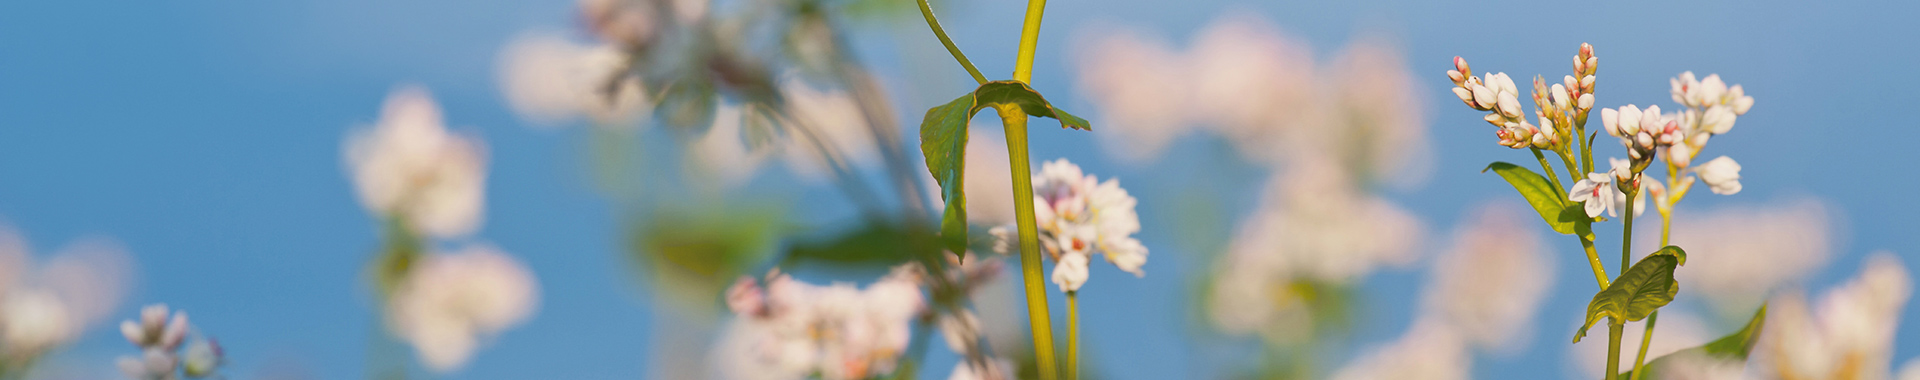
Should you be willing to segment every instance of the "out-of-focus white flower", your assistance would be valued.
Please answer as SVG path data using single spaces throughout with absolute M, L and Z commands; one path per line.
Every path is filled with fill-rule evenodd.
M 861 379 L 893 372 L 910 339 L 912 320 L 925 309 L 915 270 L 897 270 L 864 289 L 845 283 L 817 286 L 801 282 L 775 271 L 765 279 L 763 305 L 745 308 L 730 304 L 737 312 L 759 310 L 758 314 L 741 313 L 728 327 L 713 356 L 717 372 L 727 379 L 798 379 L 814 375 L 825 380 Z M 735 288 L 761 286 L 750 280 L 736 283 Z M 749 293 L 731 289 L 728 293 Z
M 1603 213 L 1611 217 L 1616 214 L 1618 198 L 1623 196 L 1613 184 L 1614 176 L 1603 173 L 1588 173 L 1587 178 L 1582 179 L 1573 186 L 1569 194 L 1569 199 L 1576 202 L 1584 202 L 1584 211 L 1590 217 L 1597 217 Z
M 1085 94 L 1100 111 L 1099 128 L 1092 132 L 1108 154 L 1128 162 L 1141 162 L 1158 156 L 1172 141 L 1191 129 L 1191 117 L 1187 110 L 1189 93 L 1186 79 L 1180 74 L 1188 72 L 1185 60 L 1163 42 L 1130 31 L 1098 28 L 1081 31 L 1076 39 L 1089 41 L 1073 45 L 1083 47 L 1076 50 L 1074 67 L 1079 68 L 1077 82 L 1080 93 Z
M 656 14 L 657 6 L 650 1 L 637 2 L 621 0 L 581 0 L 579 4 L 582 18 L 590 31 L 603 40 L 625 46 L 638 48 L 650 45 L 660 33 L 662 22 Z
M 1702 345 L 1712 339 L 1708 328 L 1698 318 L 1683 311 L 1669 309 L 1661 311 L 1646 357 L 1650 360 L 1681 350 Z M 1605 372 L 1608 343 L 1607 339 L 1586 339 L 1574 344 L 1568 352 L 1568 359 L 1573 361 L 1583 377 L 1589 374 L 1599 375 Z M 1619 364 L 1620 370 L 1625 371 L 1632 369 L 1641 338 L 1645 336 L 1645 323 L 1628 323 L 1623 330 L 1622 346 L 1637 348 L 1631 352 L 1623 349 Z
M 1665 358 L 1659 371 L 1661 379 L 1692 380 L 1734 380 L 1749 379 L 1745 372 L 1745 361 L 1718 358 L 1694 351 L 1682 351 L 1671 354 Z M 1650 355 L 1648 361 L 1654 360 Z M 1628 369 L 1622 367 L 1623 372 Z
M 1098 181 L 1094 176 L 1084 174 L 1079 167 L 1063 159 L 1042 164 L 1041 172 L 1033 176 L 1035 215 L 1042 251 L 1057 262 L 1052 279 L 1065 292 L 1077 291 L 1087 278 L 1086 265 L 1093 254 L 1099 253 L 1122 270 L 1142 277 L 1148 250 L 1131 235 L 1141 228 L 1135 208 L 1137 201 L 1118 185 L 1117 180 Z M 1009 227 L 992 230 L 996 238 L 995 247 L 1011 249 L 1017 246 L 1009 239 L 1017 237 Z
M 1741 166 L 1731 158 L 1725 156 L 1721 156 L 1695 167 L 1691 170 L 1710 186 L 1710 190 L 1715 194 L 1728 195 L 1735 194 L 1742 190 L 1742 186 L 1739 181 Z
M 144 307 L 139 321 L 129 320 L 121 322 L 120 328 L 123 335 L 129 342 L 142 347 L 157 347 L 171 350 L 177 347 L 184 339 L 189 329 L 187 315 L 183 310 L 172 313 L 171 321 L 168 317 L 168 307 L 164 304 L 155 304 Z
M 964 360 L 956 365 L 948 380 L 1016 380 L 1013 363 L 1004 359 L 993 358 L 986 361 L 985 368 L 978 368 L 977 363 L 972 363 Z
M 142 354 L 135 356 L 122 356 L 117 360 L 116 365 L 124 374 L 133 379 L 146 380 L 172 380 L 177 378 L 173 372 L 179 367 L 179 357 L 170 350 L 165 350 L 151 348 L 142 350 Z
M 29 245 L 21 235 L 9 226 L 0 223 L 0 265 L 8 265 L 0 272 L 0 366 L 35 358 L 49 350 L 70 342 L 117 307 L 131 275 L 130 260 L 119 246 L 109 241 L 96 239 L 81 240 L 66 247 L 46 262 L 36 265 L 32 263 Z
M 123 321 L 120 326 L 122 334 L 128 341 L 142 350 L 138 355 L 121 356 L 117 361 L 117 367 L 130 378 L 146 380 L 168 380 L 177 379 L 176 368 L 189 378 L 202 378 L 212 375 L 221 366 L 224 359 L 216 342 L 203 338 L 197 338 L 187 345 L 184 359 L 179 353 L 181 345 L 192 329 L 184 311 L 174 311 L 169 319 L 169 308 L 164 304 L 153 304 L 142 308 L 139 319 Z
M 1911 295 L 1912 286 L 1908 267 L 1891 253 L 1877 252 L 1862 263 L 1862 272 L 1857 278 L 1826 293 L 1813 309 L 1803 295 L 1795 293 L 1779 297 L 1771 302 L 1766 323 L 1755 352 L 1766 365 L 1760 367 L 1779 371 L 1778 378 L 1887 378 L 1891 370 L 1894 338 L 1900 319 L 1901 312 Z
M 614 46 L 579 44 L 556 32 L 530 32 L 515 37 L 499 54 L 497 79 L 510 107 L 519 115 L 538 126 L 559 126 L 585 117 L 599 126 L 629 130 L 650 114 L 648 95 L 637 76 L 628 75 L 625 55 Z
M 1725 317 L 1744 319 L 1773 291 L 1802 279 L 1825 265 L 1831 256 L 1831 232 L 1829 207 L 1818 199 L 1802 199 L 1774 202 L 1764 207 L 1740 207 L 1680 213 L 1675 216 L 1671 230 L 1671 243 L 1686 248 L 1690 255 L 1686 271 L 1676 271 L 1676 277 L 1685 289 L 1682 293 L 1700 296 Z M 1649 246 L 1638 251 L 1651 252 L 1654 248 Z
M 183 373 L 192 378 L 200 378 L 212 375 L 225 362 L 224 353 L 218 342 L 211 339 L 198 339 L 187 345 L 182 363 Z
M 1482 206 L 1456 235 L 1448 251 L 1435 261 L 1432 277 L 1423 291 L 1423 314 L 1431 314 L 1454 330 L 1466 341 L 1482 348 L 1498 350 L 1520 348 L 1517 344 L 1526 341 L 1539 305 L 1553 284 L 1553 269 L 1551 256 L 1530 224 L 1522 223 L 1525 216 L 1514 206 L 1497 203 Z
M 796 130 L 786 136 L 783 152 L 789 167 L 804 178 L 824 180 L 830 177 L 832 169 L 824 158 L 826 153 L 819 148 L 821 144 L 830 146 L 839 159 L 849 166 L 857 166 L 878 161 L 878 156 L 875 141 L 859 106 L 854 99 L 842 92 L 816 89 L 796 75 L 781 82 L 781 90 L 787 102 L 787 112 L 802 124 L 794 127 L 808 129 L 804 131 Z
M 1312 53 L 1307 44 L 1282 33 L 1272 23 L 1249 12 L 1231 12 L 1197 32 L 1188 57 L 1187 82 L 1193 92 L 1187 107 L 1195 112 L 1196 121 L 1216 128 L 1244 153 L 1255 156 L 1273 151 L 1272 147 L 1293 128 L 1302 127 L 1299 116 L 1308 114 L 1316 94 Z
M 1462 337 L 1448 328 L 1445 323 L 1430 321 L 1419 321 L 1402 337 L 1389 344 L 1369 349 L 1359 357 L 1334 373 L 1331 378 L 1337 380 L 1400 379 L 1457 380 L 1470 378 L 1472 359 Z
M 476 138 L 449 133 L 443 124 L 440 109 L 424 88 L 408 86 L 395 89 L 386 99 L 380 119 L 372 128 L 351 132 L 344 145 L 344 157 L 362 203 L 367 209 L 384 218 L 401 218 L 416 232 L 443 238 L 463 236 L 474 231 L 482 220 L 486 158 L 485 146 Z
M 413 345 L 425 365 L 436 372 L 449 372 L 462 367 L 483 341 L 527 320 L 535 311 L 538 301 L 538 287 L 531 272 L 516 260 L 490 246 L 476 245 L 451 253 L 430 254 L 422 258 L 389 300 L 388 324 L 399 337 Z
M 1906 363 L 1902 365 L 1896 376 L 1897 380 L 1920 380 L 1920 358 L 1915 359 L 1909 359 Z
M 1351 44 L 1332 61 L 1327 80 L 1320 83 L 1321 93 L 1332 93 L 1333 111 L 1326 125 L 1295 129 L 1296 144 L 1320 146 L 1320 150 L 1346 161 L 1342 165 L 1355 172 L 1356 179 L 1372 182 L 1382 182 L 1409 188 L 1424 181 L 1430 169 L 1429 151 L 1424 118 L 1425 102 L 1419 83 L 1410 72 L 1397 48 L 1378 39 L 1362 39 Z M 1297 149 L 1304 153 L 1314 149 Z
M 757 171 L 768 155 L 768 150 L 750 148 L 745 139 L 743 128 L 743 118 L 748 116 L 741 106 L 722 104 L 715 111 L 712 126 L 704 136 L 690 144 L 688 163 L 692 172 L 700 178 L 729 188 L 744 185 Z

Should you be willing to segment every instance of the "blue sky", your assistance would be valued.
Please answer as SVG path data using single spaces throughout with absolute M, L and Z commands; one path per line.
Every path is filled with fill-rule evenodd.
M 358 276 L 377 240 L 374 225 L 356 202 L 342 170 L 339 143 L 348 129 L 372 121 L 386 92 L 399 83 L 420 83 L 434 90 L 452 125 L 484 136 L 492 152 L 487 219 L 479 235 L 521 258 L 540 276 L 545 298 L 536 320 L 503 336 L 454 379 L 629 378 L 646 373 L 651 303 L 618 254 L 620 218 L 587 184 L 582 132 L 529 129 L 507 109 L 494 80 L 494 56 L 510 37 L 525 29 L 570 27 L 572 1 L 343 0 L 296 2 L 0 2 L 0 216 L 22 229 L 42 254 L 84 235 L 114 236 L 135 254 L 141 277 L 121 316 L 148 302 L 166 302 L 191 311 L 197 325 L 221 337 L 236 361 L 232 373 L 244 378 L 295 367 L 320 378 L 362 377 L 375 324 L 370 294 Z M 1690 197 L 1685 207 L 1704 209 L 1812 196 L 1828 200 L 1838 211 L 1834 259 L 1807 284 L 1820 290 L 1854 275 L 1865 253 L 1885 248 L 1920 266 L 1920 242 L 1911 231 L 1920 200 L 1908 195 L 1919 183 L 1901 169 L 1920 155 L 1904 145 L 1920 138 L 1910 109 L 1920 78 L 1912 2 L 1549 2 L 1353 1 L 1339 2 L 1103 1 L 1054 0 L 1050 5 L 1033 84 L 1057 103 L 1091 109 L 1073 90 L 1065 47 L 1076 28 L 1095 22 L 1136 26 L 1185 42 L 1200 26 L 1228 12 L 1257 12 L 1311 44 L 1322 60 L 1357 35 L 1370 32 L 1398 40 L 1427 94 L 1435 173 L 1425 187 L 1391 195 L 1440 233 L 1481 201 L 1512 197 L 1505 184 L 1476 172 L 1488 161 L 1521 159 L 1492 145 L 1476 113 L 1454 105 L 1442 73 L 1453 55 L 1468 56 L 1477 67 L 1516 73 L 1560 73 L 1579 42 L 1593 42 L 1602 58 L 1600 107 L 1667 102 L 1665 79 L 1685 70 L 1720 74 L 1759 100 L 1736 134 L 1714 140 L 1714 151 L 1740 159 L 1746 191 L 1732 197 Z M 1068 157 L 1094 173 L 1122 178 L 1143 201 L 1144 241 L 1155 252 L 1144 280 L 1096 269 L 1110 290 L 1085 295 L 1090 364 L 1115 380 L 1183 378 L 1219 365 L 1189 342 L 1188 287 L 1206 262 L 1171 241 L 1172 206 L 1150 200 L 1187 194 L 1190 178 L 1214 181 L 1206 192 L 1240 205 L 1251 201 L 1264 172 L 1231 164 L 1212 172 L 1177 174 L 1225 161 L 1217 141 L 1188 137 L 1155 163 L 1129 167 L 1110 160 L 1082 133 L 1035 128 L 1034 158 Z M 856 45 L 890 83 L 904 119 L 915 122 L 920 111 L 966 89 L 967 79 L 917 21 L 860 24 Z M 1560 341 L 1590 293 L 1570 247 L 1556 246 L 1559 279 L 1540 316 L 1533 348 L 1515 356 L 1478 358 L 1476 377 L 1561 377 L 1569 375 Z M 1023 1 L 984 0 L 948 5 L 942 20 L 989 77 L 1010 72 Z M 1355 346 L 1335 349 L 1339 356 L 1396 337 L 1405 329 L 1424 271 L 1398 270 L 1380 274 L 1363 286 L 1368 295 Z M 105 328 L 93 332 L 58 362 L 102 366 L 129 348 Z M 1920 354 L 1919 313 L 1910 301 L 1895 356 L 1896 363 Z M 798 196 L 839 201 L 820 188 Z

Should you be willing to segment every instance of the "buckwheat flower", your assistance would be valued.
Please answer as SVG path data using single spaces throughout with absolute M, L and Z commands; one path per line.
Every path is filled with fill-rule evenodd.
M 1877 252 L 1863 261 L 1861 273 L 1851 281 L 1827 292 L 1816 304 L 1809 304 L 1803 295 L 1795 293 L 1779 297 L 1770 302 L 1766 324 L 1754 352 L 1765 368 L 1778 372 L 1774 378 L 1887 378 L 1891 369 L 1894 339 L 1904 307 L 1911 296 L 1912 285 L 1907 268 L 1898 257 L 1886 252 Z
M 892 373 L 911 336 L 911 323 L 925 308 L 917 273 L 911 270 L 898 269 L 863 289 L 844 283 L 817 286 L 800 282 L 776 271 L 765 278 L 765 304 L 744 309 L 738 304 L 728 305 L 736 312 L 759 310 L 758 314 L 741 314 L 731 322 L 714 355 L 716 369 L 725 379 L 797 379 L 813 375 L 825 380 L 861 379 Z M 754 286 L 751 280 L 740 282 L 735 286 Z
M 1920 380 L 1920 358 L 1908 359 L 1906 363 L 1902 365 L 1895 378 L 1899 380 Z
M 1433 272 L 1422 294 L 1422 315 L 1429 315 L 1452 329 L 1466 342 L 1485 349 L 1501 350 L 1517 348 L 1524 341 L 1540 305 L 1553 283 L 1552 258 L 1531 224 L 1523 223 L 1525 216 L 1518 207 L 1502 203 L 1479 206 L 1456 234 L 1450 247 L 1434 264 Z
M 197 339 L 187 345 L 182 362 L 182 372 L 190 378 L 202 378 L 212 376 L 225 362 L 224 353 L 218 342 L 211 339 Z
M 1791 199 L 1744 207 L 1731 207 L 1678 213 L 1672 222 L 1671 243 L 1685 248 L 1690 254 L 1687 270 L 1676 272 L 1675 276 L 1687 293 L 1702 297 L 1713 310 L 1730 319 L 1746 319 L 1769 295 L 1787 285 L 1802 281 L 1831 260 L 1833 243 L 1830 206 L 1818 199 Z M 1651 253 L 1656 247 L 1650 244 L 1635 250 Z
M 146 349 L 139 356 L 122 356 L 117 360 L 116 365 L 124 374 L 133 379 L 146 380 L 170 380 L 175 379 L 174 372 L 179 366 L 179 357 L 170 350 Z
M 1637 106 L 1629 105 L 1614 109 L 1610 108 L 1602 110 L 1602 117 L 1603 125 L 1608 134 L 1615 137 L 1627 138 L 1639 133 L 1641 125 L 1642 112 Z
M 1700 83 L 1691 71 L 1687 71 L 1674 78 L 1670 78 L 1670 93 L 1674 102 L 1693 107 L 1699 107 L 1701 104 L 1698 99 L 1697 93 L 1699 92 Z
M 1185 110 L 1189 93 L 1180 74 L 1187 71 L 1185 58 L 1164 42 L 1127 29 L 1113 30 L 1100 27 L 1083 30 L 1075 34 L 1075 42 L 1074 67 L 1078 68 L 1076 86 L 1081 94 L 1085 94 L 1099 111 L 1099 122 L 1104 128 L 1093 132 L 1103 151 L 1126 162 L 1142 162 L 1159 156 L 1174 139 L 1193 129 L 1190 114 Z M 999 145 L 995 144 L 968 144 L 969 150 L 975 145 Z
M 1063 290 L 1068 292 L 1075 291 L 1083 285 L 1088 278 L 1087 255 L 1081 254 L 1069 254 L 1061 256 L 1056 263 L 1051 276 L 1053 282 Z
M 1754 99 L 1750 96 L 1745 95 L 1742 86 L 1738 85 L 1733 85 L 1727 95 L 1728 100 L 1726 103 L 1732 107 L 1733 112 L 1737 115 L 1743 115 L 1748 112 L 1754 103 Z
M 389 300 L 388 324 L 398 336 L 412 345 L 426 366 L 436 372 L 450 372 L 463 366 L 483 341 L 527 320 L 536 308 L 538 292 L 534 277 L 520 262 L 489 246 L 476 245 L 451 253 L 430 254 L 421 259 Z
M 1690 169 L 1710 186 L 1711 191 L 1716 194 L 1725 195 L 1731 195 L 1740 192 L 1743 186 L 1739 183 L 1741 166 L 1731 158 L 1725 156 L 1721 156 Z
M 67 305 L 56 295 L 49 291 L 39 290 L 17 290 L 0 299 L 0 349 L 4 349 L 4 353 L 17 359 L 31 358 L 42 352 L 71 340 L 79 333 L 79 326 L 74 326 L 74 319 Z
M 361 201 L 368 210 L 383 218 L 399 218 L 418 233 L 445 238 L 462 236 L 474 232 L 482 219 L 486 160 L 485 146 L 476 138 L 450 133 L 443 124 L 440 109 L 425 89 L 417 87 L 400 87 L 390 93 L 383 106 L 381 117 L 371 128 L 355 131 L 349 135 L 344 145 L 344 156 Z
M 1231 13 L 1211 22 L 1196 34 L 1186 58 L 1185 82 L 1192 92 L 1186 106 L 1195 120 L 1228 137 L 1242 154 L 1258 154 L 1266 152 L 1292 129 L 1303 127 L 1301 117 L 1311 115 L 1312 101 L 1322 95 L 1315 87 L 1314 61 L 1309 45 L 1280 31 L 1272 22 L 1247 12 Z
M 1569 199 L 1576 202 L 1583 202 L 1584 211 L 1590 217 L 1597 217 L 1603 213 L 1611 217 L 1615 215 L 1616 205 L 1616 198 L 1623 196 L 1613 185 L 1614 176 L 1603 173 L 1589 173 L 1586 178 L 1580 180 L 1570 190 Z
M 0 278 L 0 366 L 25 365 L 21 362 L 35 359 L 51 349 L 70 343 L 89 327 L 113 311 L 124 294 L 126 281 L 131 276 L 130 261 L 123 249 L 110 241 L 95 239 L 82 240 L 63 248 L 44 263 L 33 263 L 28 242 L 9 226 L 0 223 L 0 264 L 10 265 L 0 272 L 13 272 Z
M 1142 267 L 1146 263 L 1147 248 L 1130 236 L 1141 228 L 1135 210 L 1137 201 L 1118 185 L 1117 180 L 1098 181 L 1095 177 L 1083 174 L 1078 166 L 1061 159 L 1043 164 L 1040 172 L 1033 177 L 1035 216 L 1042 251 L 1057 262 L 1052 278 L 1064 291 L 1076 291 L 1087 280 L 1086 265 L 1093 254 L 1100 254 L 1117 267 L 1137 276 L 1145 276 Z M 996 237 L 994 246 L 1003 253 L 1012 252 L 1017 236 L 1011 228 L 997 228 L 989 231 Z
M 1462 380 L 1470 378 L 1472 359 L 1462 338 L 1443 324 L 1424 320 L 1415 322 L 1408 332 L 1397 340 L 1382 346 L 1369 348 L 1366 352 L 1334 373 L 1331 378 L 1336 380 L 1400 379 Z
M 497 79 L 512 111 L 536 126 L 559 126 L 584 118 L 601 127 L 616 129 L 631 129 L 650 114 L 648 95 L 637 76 L 629 75 L 625 53 L 612 46 L 577 43 L 555 32 L 533 32 L 515 37 L 499 54 Z
M 1424 116 L 1427 98 L 1419 95 L 1421 83 L 1406 65 L 1401 49 L 1378 38 L 1361 37 L 1342 49 L 1328 65 L 1328 73 L 1319 84 L 1333 104 L 1329 106 L 1314 106 L 1326 121 L 1322 126 L 1292 129 L 1293 143 L 1311 145 L 1315 147 L 1296 147 L 1280 154 L 1323 154 L 1308 151 L 1319 151 L 1342 158 L 1341 165 L 1356 173 L 1355 177 L 1363 181 L 1385 184 L 1400 189 L 1410 189 L 1426 180 L 1431 171 L 1430 145 Z
M 1723 134 L 1729 131 L 1735 123 L 1737 116 L 1731 106 L 1721 105 L 1713 105 L 1706 109 L 1700 120 L 1701 124 L 1701 128 L 1713 134 Z
M 129 342 L 141 347 L 157 347 L 171 350 L 177 347 L 184 339 L 190 328 L 186 313 L 182 311 L 175 311 L 169 321 L 168 316 L 168 307 L 164 304 L 156 304 L 143 307 L 140 321 L 128 320 L 121 323 L 120 328 L 123 335 Z

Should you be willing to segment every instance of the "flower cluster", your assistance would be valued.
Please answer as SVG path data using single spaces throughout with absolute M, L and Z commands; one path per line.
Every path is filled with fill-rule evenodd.
M 1095 253 L 1103 254 L 1107 261 L 1136 276 L 1143 276 L 1142 266 L 1146 263 L 1147 248 L 1130 236 L 1140 230 L 1140 223 L 1135 208 L 1137 201 L 1118 185 L 1117 180 L 1098 181 L 1095 176 L 1083 174 L 1079 167 L 1063 159 L 1043 164 L 1041 172 L 1033 176 L 1035 215 L 1042 250 L 1056 262 L 1051 278 L 1064 292 L 1075 292 L 1087 281 L 1090 258 Z M 1017 237 L 1012 226 L 1000 226 L 989 231 L 995 236 L 996 251 L 1013 252 Z
M 372 128 L 351 133 L 344 145 L 344 154 L 350 174 L 363 205 L 380 217 L 402 221 L 411 232 L 445 238 L 458 237 L 472 233 L 481 223 L 483 209 L 486 156 L 485 147 L 478 139 L 449 132 L 444 125 L 439 107 L 424 88 L 408 86 L 396 89 L 386 98 L 380 119 Z
M 1777 371 L 1777 378 L 1887 378 L 1891 368 L 1895 333 L 1903 310 L 1912 293 L 1912 284 L 1908 267 L 1891 253 L 1875 253 L 1862 263 L 1862 272 L 1853 280 L 1829 292 L 1816 304 L 1810 305 L 1803 294 L 1790 294 L 1773 300 L 1755 355 L 1772 366 L 1761 366 Z
M 186 342 L 191 329 L 185 311 L 175 311 L 169 316 L 169 308 L 163 304 L 155 304 L 142 308 L 139 320 L 126 320 L 121 323 L 120 330 L 128 341 L 141 349 L 141 355 L 123 356 L 117 360 L 117 367 L 130 378 L 144 380 L 169 380 L 178 379 L 180 375 L 195 379 L 213 376 L 224 363 L 224 354 L 217 341 L 196 335 L 191 342 Z M 183 342 L 185 349 L 184 354 L 180 352 Z
M 0 377 L 8 377 L 27 368 L 39 357 L 78 338 L 90 326 L 104 318 L 117 306 L 124 293 L 131 266 L 129 257 L 116 245 L 105 241 L 83 241 L 69 245 L 44 263 L 35 263 L 26 240 L 10 227 L 0 224 Z
M 1635 172 L 1644 167 L 1659 153 L 1665 153 L 1664 159 L 1672 176 L 1670 180 L 1671 193 L 1662 192 L 1656 195 L 1672 195 L 1675 199 L 1664 199 L 1658 204 L 1665 210 L 1675 200 L 1686 193 L 1696 179 L 1706 181 L 1714 194 L 1730 195 L 1740 192 L 1739 173 L 1741 165 L 1724 155 L 1699 165 L 1693 165 L 1694 157 L 1702 150 L 1711 137 L 1729 132 L 1739 115 L 1744 115 L 1755 102 L 1738 84 L 1730 88 L 1715 74 L 1698 81 L 1690 71 L 1670 80 L 1672 99 L 1686 108 L 1676 113 L 1663 113 L 1658 105 L 1652 105 L 1642 109 L 1634 105 L 1602 110 L 1602 118 L 1606 131 L 1619 139 L 1627 149 Z
M 1534 118 L 1539 124 L 1532 123 L 1523 111 L 1517 87 L 1511 78 L 1504 73 L 1488 73 L 1481 77 L 1475 77 L 1465 59 L 1454 57 L 1454 68 L 1446 73 L 1455 86 L 1452 90 L 1465 104 L 1474 109 L 1489 112 L 1483 119 L 1499 128 L 1496 132 L 1500 145 L 1517 149 L 1525 147 L 1555 150 L 1562 149 L 1564 144 L 1579 137 L 1571 134 L 1576 124 L 1583 124 L 1594 104 L 1593 90 L 1598 61 L 1590 44 L 1582 44 L 1578 54 L 1573 58 L 1573 75 L 1566 75 L 1561 82 L 1549 86 L 1542 77 L 1536 76 L 1533 83 Z
M 920 288 L 920 273 L 910 267 L 898 267 L 886 276 L 862 289 L 848 283 L 819 286 L 804 283 L 778 271 L 770 272 L 761 282 L 749 277 L 742 278 L 726 291 L 726 304 L 737 316 L 727 329 L 714 358 L 730 361 L 716 364 L 726 379 L 797 379 L 815 377 L 825 380 L 864 379 L 893 372 L 912 335 L 912 322 L 927 309 Z
M 481 341 L 529 319 L 538 301 L 537 285 L 531 273 L 513 258 L 488 246 L 474 245 L 457 252 L 424 255 L 389 298 L 387 324 L 397 335 L 412 345 L 428 368 L 444 373 L 463 366 Z

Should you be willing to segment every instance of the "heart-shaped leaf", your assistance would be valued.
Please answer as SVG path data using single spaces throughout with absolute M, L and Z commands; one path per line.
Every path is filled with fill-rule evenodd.
M 1504 162 L 1494 162 L 1484 169 L 1483 172 L 1491 170 L 1505 179 L 1520 193 L 1554 231 L 1564 234 L 1573 234 L 1575 222 L 1585 218 L 1585 214 L 1576 207 L 1569 207 L 1573 203 L 1566 199 L 1566 194 L 1543 177 L 1527 168 Z
M 967 222 L 963 187 L 965 147 L 968 139 L 967 126 L 970 119 L 982 109 L 1003 105 L 1016 105 L 1027 115 L 1059 119 L 1065 128 L 1090 130 L 1090 125 L 1086 120 L 1055 108 L 1023 81 L 994 81 L 982 85 L 972 92 L 928 111 L 921 124 L 921 147 L 928 169 L 940 186 L 945 208 L 941 223 L 941 239 L 943 244 L 957 255 L 965 255 L 967 242 Z
M 1613 324 L 1617 324 L 1644 319 L 1647 315 L 1671 302 L 1679 287 L 1673 276 L 1674 268 L 1685 263 L 1686 253 L 1677 246 L 1667 246 L 1634 264 L 1604 290 L 1596 294 L 1590 302 L 1585 323 L 1577 332 L 1573 340 L 1576 344 L 1584 337 L 1591 326 L 1602 318 L 1610 317 Z

